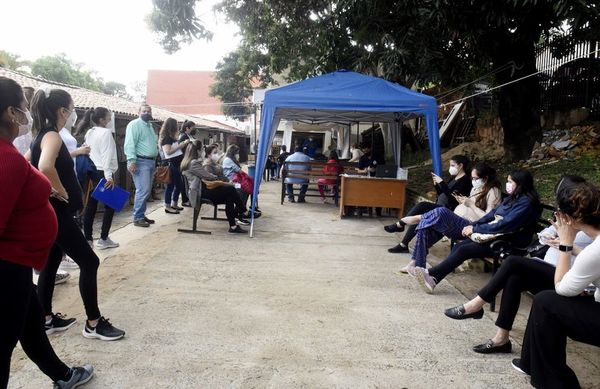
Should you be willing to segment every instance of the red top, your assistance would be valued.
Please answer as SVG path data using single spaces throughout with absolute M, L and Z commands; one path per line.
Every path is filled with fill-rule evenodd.
M 323 168 L 323 172 L 328 175 L 332 175 L 333 174 L 338 175 L 342 173 L 343 172 L 343 168 L 339 163 L 339 162 L 333 159 L 331 159 L 327 161 L 327 163 Z M 334 178 L 330 178 L 332 179 L 320 179 L 319 181 L 320 183 L 331 184 L 336 184 L 338 179 Z
M 56 238 L 58 228 L 56 216 L 49 202 L 49 197 L 51 193 L 51 185 L 47 178 L 29 164 L 11 143 L 4 139 L 0 139 L 0 260 L 4 260 L 25 266 L 41 269 L 45 266 L 50 249 Z

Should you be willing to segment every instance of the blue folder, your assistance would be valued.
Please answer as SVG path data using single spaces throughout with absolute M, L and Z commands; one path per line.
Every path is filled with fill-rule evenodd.
M 112 189 L 105 189 L 104 187 L 106 184 L 106 179 L 102 179 L 98 184 L 92 193 L 92 197 L 97 200 L 101 202 L 118 212 L 122 210 L 129 198 L 130 194 L 125 190 L 115 185 Z

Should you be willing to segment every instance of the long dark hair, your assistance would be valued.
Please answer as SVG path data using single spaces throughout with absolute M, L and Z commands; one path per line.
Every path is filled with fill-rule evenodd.
M 176 138 L 177 126 L 177 122 L 175 119 L 171 118 L 167 118 L 163 123 L 158 138 L 159 144 L 161 144 L 163 139 L 168 136 L 172 138 Z
M 193 160 L 197 160 L 201 158 L 201 154 L 204 147 L 201 141 L 197 140 L 192 140 L 186 148 L 185 152 L 184 157 L 180 165 L 181 171 L 185 171 L 189 169 Z
M 454 155 L 454 156 L 450 158 L 450 160 L 462 165 L 463 169 L 463 171 L 466 174 L 471 171 L 470 168 L 470 161 L 466 156 L 462 155 Z
M 477 196 L 475 200 L 475 205 L 479 208 L 483 210 L 487 209 L 487 194 L 496 187 L 499 195 L 501 192 L 501 185 L 498 179 L 497 175 L 496 170 L 487 164 L 482 162 L 475 164 L 472 170 L 476 171 L 478 177 L 486 180 L 485 184 L 481 191 Z
M 69 109 L 69 107 L 73 101 L 69 93 L 60 89 L 53 89 L 48 92 L 43 90 L 39 90 L 35 93 L 32 101 L 30 110 L 33 118 L 33 122 L 32 133 L 35 135 L 40 131 L 47 128 L 52 128 L 58 131 L 61 130 L 57 126 L 57 111 L 61 108 Z
M 82 119 L 78 125 L 76 129 L 75 136 L 84 135 L 86 131 L 98 124 L 100 119 L 105 118 L 110 111 L 104 107 L 95 107 L 97 108 L 92 108 L 86 111 Z
M 540 203 L 538 194 L 535 188 L 532 174 L 528 171 L 524 169 L 513 169 L 509 174 L 510 178 L 518 185 L 510 196 L 511 201 L 515 201 L 522 196 L 526 196 L 530 199 L 533 206 L 538 207 Z
M 22 102 L 24 98 L 23 90 L 19 84 L 12 79 L 4 77 L 0 77 L 0 115 L 6 111 L 10 107 L 15 107 L 20 108 Z
M 184 133 L 187 129 L 195 127 L 195 122 L 191 121 L 185 120 L 182 125 L 181 128 L 180 132 Z

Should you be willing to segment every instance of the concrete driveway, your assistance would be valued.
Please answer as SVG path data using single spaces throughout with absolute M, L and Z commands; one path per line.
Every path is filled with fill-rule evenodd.
M 98 252 L 103 258 L 99 273 L 99 300 L 103 315 L 128 332 L 123 340 L 115 342 L 92 341 L 81 337 L 84 314 L 77 286 L 77 271 L 69 282 L 56 288 L 55 310 L 77 318 L 79 324 L 62 334 L 50 336 L 56 351 L 68 364 L 93 363 L 97 376 L 85 387 L 94 388 L 285 388 L 339 387 L 344 388 L 529 388 L 528 379 L 512 369 L 509 362 L 519 354 L 483 356 L 471 351 L 471 346 L 494 335 L 493 320 L 487 313 L 483 320 L 458 322 L 445 318 L 442 310 L 466 299 L 448 282 L 442 282 L 433 296 L 426 295 L 410 277 L 393 274 L 410 259 L 407 255 L 388 254 L 386 249 L 396 243 L 396 237 L 383 232 L 382 226 L 391 219 L 339 219 L 336 207 L 310 197 L 307 204 L 278 204 L 280 183 L 273 181 L 263 184 L 260 204 L 264 216 L 256 221 L 255 237 L 228 234 L 226 221 L 201 221 L 201 228 L 212 231 L 212 235 L 191 235 L 179 233 L 175 229 L 191 224 L 191 209 L 186 209 L 180 216 L 167 215 L 160 208 L 150 215 L 158 222 L 148 230 L 128 225 L 110 234 L 122 247 Z M 52 384 L 18 349 L 14 352 L 9 388 L 48 388 Z M 597 364 L 593 374 L 586 377 L 583 384 L 599 383 Z M 204 214 L 211 214 L 213 209 L 203 209 Z

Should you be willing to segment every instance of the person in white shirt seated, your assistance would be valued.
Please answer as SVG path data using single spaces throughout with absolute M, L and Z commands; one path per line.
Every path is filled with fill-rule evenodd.
M 347 162 L 358 162 L 363 155 L 364 154 L 359 148 L 357 143 L 353 143 L 350 149 L 351 155 L 351 159 Z
M 77 130 L 77 134 L 85 134 L 85 144 L 88 145 L 90 158 L 95 165 L 96 171 L 91 173 L 91 178 L 92 188 L 95 188 L 102 179 L 106 180 L 104 187 L 109 188 L 114 187 L 114 175 L 118 168 L 117 151 L 115 142 L 112 130 L 107 127 L 111 121 L 112 114 L 107 108 L 101 107 L 96 107 L 85 112 L 83 120 L 79 124 Z M 109 238 L 109 234 L 115 210 L 105 205 L 104 210 L 100 237 L 95 244 L 96 248 L 101 249 L 115 248 L 120 245 Z M 93 225 L 98 205 L 98 201 L 91 196 L 91 189 L 88 196 L 83 219 L 84 234 L 88 242 L 93 242 Z
M 464 304 L 445 310 L 445 315 L 453 319 L 460 320 L 470 318 L 479 319 L 483 317 L 483 306 L 495 300 L 498 293 L 502 292 L 501 304 L 496 322 L 497 330 L 495 335 L 490 339 L 473 347 L 473 351 L 484 354 L 512 352 L 512 346 L 509 336 L 520 305 L 521 293 L 525 291 L 535 294 L 553 288 L 553 279 L 558 253 L 558 241 L 555 227 L 551 226 L 540 233 L 540 243 L 550 246 L 542 261 L 518 256 L 510 256 L 504 260 L 499 270 L 486 285 L 478 293 L 476 297 Z M 585 182 L 583 178 L 576 176 L 564 176 L 559 182 L 556 189 L 569 188 L 575 187 Z M 590 237 L 581 232 L 576 238 L 573 261 L 578 252 L 591 243 Z
M 554 275 L 554 290 L 548 290 L 538 293 L 534 298 L 525 333 L 521 353 L 521 358 L 513 359 L 512 366 L 522 373 L 529 374 L 532 386 L 539 388 L 580 388 L 577 376 L 567 364 L 566 346 L 568 338 L 591 345 L 600 347 L 600 189 L 590 183 L 584 183 L 572 188 L 561 189 L 557 195 L 557 207 L 555 227 L 558 235 L 560 252 Z M 571 255 L 578 230 L 582 231 L 594 241 L 579 253 L 576 261 L 571 266 Z M 590 291 L 590 285 L 595 288 L 595 294 Z

